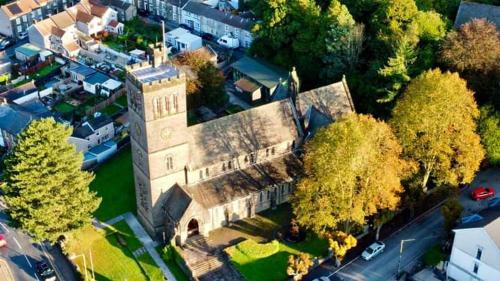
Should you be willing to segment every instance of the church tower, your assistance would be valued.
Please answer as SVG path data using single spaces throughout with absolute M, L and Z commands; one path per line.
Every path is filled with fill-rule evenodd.
M 186 86 L 185 75 L 169 62 L 165 51 L 164 44 L 150 45 L 149 55 L 152 61 L 128 66 L 126 70 L 126 86 L 128 98 L 131 143 L 138 217 L 151 235 L 161 232 L 164 222 L 163 202 L 172 187 L 176 184 L 186 185 L 185 170 L 188 159 L 187 129 Z

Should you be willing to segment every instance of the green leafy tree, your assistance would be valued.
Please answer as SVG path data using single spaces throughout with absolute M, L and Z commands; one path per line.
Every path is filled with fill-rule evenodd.
M 414 19 L 418 14 L 418 10 L 414 0 L 385 0 L 380 2 L 379 6 L 373 16 L 371 23 L 371 30 L 376 33 L 377 40 L 382 44 L 382 48 L 378 48 L 379 51 L 392 51 L 403 39 L 408 41 L 412 46 L 418 42 L 418 27 Z
M 334 231 L 330 236 L 328 240 L 330 248 L 333 252 L 335 259 L 335 261 L 338 268 L 342 261 L 349 250 L 357 245 L 357 241 L 355 237 L 350 234 L 340 231 Z
M 473 94 L 466 86 L 466 82 L 459 77 L 457 73 L 441 72 L 438 68 L 423 73 L 411 81 L 404 94 L 393 109 L 391 123 L 400 142 L 403 147 L 404 156 L 418 165 L 418 171 L 416 179 L 420 186 L 425 192 L 429 178 L 433 177 L 436 183 L 454 185 L 471 182 L 484 156 L 484 151 L 480 143 L 480 139 L 476 132 L 476 121 L 479 116 L 479 111 L 475 102 Z
M 200 91 L 202 96 L 203 104 L 206 104 L 212 107 L 219 107 L 224 105 L 228 102 L 228 97 L 225 91 L 224 87 L 225 79 L 223 75 L 220 70 L 210 63 L 206 63 L 199 69 L 198 73 L 198 77 L 201 87 Z
M 456 222 L 460 217 L 463 210 L 463 208 L 459 201 L 458 197 L 453 197 L 449 199 L 448 199 L 441 208 L 441 213 L 444 219 L 445 229 L 449 233 L 453 228 L 455 226 Z
M 479 128 L 479 132 L 481 136 L 481 141 L 486 151 L 486 156 L 490 164 L 495 165 L 500 165 L 500 112 L 495 110 L 492 106 L 486 105 L 488 106 L 483 106 L 480 110 Z
M 294 281 L 297 281 L 302 279 L 302 277 L 308 273 L 309 269 L 313 264 L 309 254 L 301 252 L 299 255 L 290 255 L 288 261 L 287 274 L 292 277 Z
M 415 19 L 416 23 L 418 27 L 418 31 L 420 40 L 427 41 L 438 41 L 444 38 L 446 34 L 447 28 L 447 23 L 443 17 L 438 13 L 433 11 L 429 11 L 425 12 L 419 11 Z
M 321 235 L 325 236 L 334 229 L 344 226 L 344 230 L 349 233 L 351 224 L 364 224 L 366 217 L 374 214 L 380 209 L 395 209 L 399 202 L 399 195 L 402 190 L 401 178 L 406 175 L 407 169 L 406 162 L 400 159 L 401 148 L 388 125 L 369 116 L 363 115 L 350 114 L 339 119 L 334 123 L 319 131 L 305 146 L 306 150 L 304 160 L 305 175 L 299 182 L 296 190 L 292 199 L 293 210 L 299 224 L 308 228 Z
M 55 122 L 52 118 L 48 118 L 31 122 L 29 126 L 18 136 L 16 145 L 5 161 L 5 182 L 3 188 L 5 195 L 5 200 L 9 208 L 8 211 L 13 221 L 23 230 L 33 236 L 36 241 L 47 240 L 54 243 L 61 235 L 82 227 L 90 223 L 92 212 L 96 210 L 100 203 L 101 199 L 96 197 L 95 193 L 89 191 L 89 185 L 93 178 L 92 174 L 81 170 L 83 155 L 75 150 L 75 146 L 68 143 L 68 139 L 71 134 L 71 128 Z
M 331 19 L 331 24 L 326 37 L 326 53 L 323 59 L 325 66 L 323 69 L 322 74 L 328 78 L 335 78 L 349 70 L 351 70 L 357 65 L 359 56 L 362 50 L 363 34 L 364 25 L 356 25 L 346 6 L 343 5 L 337 0 L 331 2 L 328 12 L 328 15 Z
M 482 73 L 486 73 L 500 68 L 500 33 L 496 28 L 495 24 L 483 19 L 475 19 L 462 25 L 458 31 L 453 31 L 448 34 L 442 46 L 441 57 L 444 62 L 454 70 L 459 71 L 469 71 Z
M 402 40 L 395 52 L 394 56 L 389 58 L 387 64 L 378 70 L 378 74 L 384 78 L 387 82 L 387 86 L 382 90 L 385 94 L 383 98 L 379 99 L 378 102 L 389 102 L 393 101 L 400 91 L 411 79 L 409 75 L 409 66 L 414 63 L 416 59 L 415 50 L 407 40 Z

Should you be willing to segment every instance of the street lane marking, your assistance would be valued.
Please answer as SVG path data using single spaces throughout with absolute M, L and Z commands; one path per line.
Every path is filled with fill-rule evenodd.
M 38 243 L 41 247 L 44 254 L 47 259 L 52 266 L 55 271 L 56 275 L 59 281 L 60 280 L 65 280 L 60 276 L 63 274 L 60 274 L 59 270 L 52 261 L 47 252 L 43 244 L 42 243 Z
M 26 255 L 23 254 L 23 255 L 25 258 L 30 267 L 32 267 L 31 262 L 30 264 L 29 260 Z
M 0 221 L 0 226 L 7 232 L 5 233 L 9 233 L 9 231 L 7 227 L 2 223 Z
M 13 237 L 13 239 L 19 248 L 19 249 L 23 249 L 20 244 L 16 238 L 17 237 Z
M 36 272 L 34 275 L 37 281 L 40 281 L 39 278 L 38 279 Z

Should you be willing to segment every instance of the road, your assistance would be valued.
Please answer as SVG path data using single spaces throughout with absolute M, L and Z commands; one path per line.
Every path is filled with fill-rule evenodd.
M 56 271 L 59 280 L 72 281 L 76 280 L 67 261 L 58 253 L 58 249 L 54 248 L 49 250 L 44 246 L 38 243 L 34 243 L 29 236 L 9 226 L 9 217 L 5 214 L 3 204 L 0 203 L 0 232 L 5 238 L 7 242 L 7 246 L 0 249 L 0 259 L 6 262 L 11 273 L 15 280 L 22 281 L 28 281 L 39 280 L 35 268 L 36 262 L 43 260 L 48 261 Z M 0 275 L 0 280 L 10 280 L 5 278 Z
M 15 55 L 15 49 L 20 46 L 24 44 L 29 42 L 28 38 L 27 38 L 20 40 L 16 41 L 14 45 L 11 46 L 6 49 L 5 50 L 6 55 L 10 57 Z
M 311 272 L 304 280 L 309 281 L 322 276 L 329 277 L 330 280 L 351 280 L 360 281 L 395 280 L 395 275 L 397 271 L 401 241 L 411 239 L 411 241 L 403 242 L 403 252 L 401 262 L 401 271 L 408 270 L 417 262 L 419 257 L 431 246 L 439 242 L 443 234 L 443 220 L 438 207 L 414 222 L 399 232 L 394 234 L 384 241 L 386 248 L 382 254 L 367 262 L 358 257 L 349 264 L 338 270 L 331 261 L 326 262 Z M 487 207 L 487 201 L 483 201 L 475 202 L 470 199 L 470 191 L 478 186 L 487 186 L 494 187 L 499 195 L 500 189 L 500 170 L 496 169 L 491 169 L 479 173 L 469 188 L 463 192 L 460 197 L 460 201 L 464 208 L 463 216 L 471 214 Z

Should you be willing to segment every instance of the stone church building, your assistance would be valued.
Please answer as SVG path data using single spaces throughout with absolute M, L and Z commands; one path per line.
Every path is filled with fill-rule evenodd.
M 298 94 L 299 82 L 295 71 L 291 72 L 287 86 L 280 86 L 268 103 L 234 114 L 191 126 L 187 125 L 186 76 L 170 63 L 164 53 L 163 46 L 159 44 L 150 48 L 151 62 L 145 62 L 127 67 L 126 84 L 128 95 L 131 138 L 138 216 L 149 233 L 155 236 L 173 240 L 182 245 L 188 237 L 199 234 L 207 236 L 210 231 L 242 218 L 251 217 L 257 213 L 287 201 L 301 164 L 294 154 L 300 149 L 302 143 L 320 127 L 327 125 L 343 114 L 354 111 L 346 80 Z

